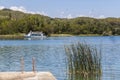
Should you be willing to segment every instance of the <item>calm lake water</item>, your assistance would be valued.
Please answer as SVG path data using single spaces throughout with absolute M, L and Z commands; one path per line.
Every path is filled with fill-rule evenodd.
M 52 72 L 55 77 L 59 80 L 67 80 L 67 76 L 68 72 L 66 69 L 67 65 L 66 62 L 66 58 L 65 53 L 64 46 L 69 45 L 73 43 L 80 42 L 87 42 L 85 43 L 98 47 L 96 48 L 100 48 L 102 51 L 102 71 L 101 80 L 119 80 L 120 78 L 120 36 L 100 37 L 77 37 L 73 36 L 75 37 L 50 37 L 46 40 L 0 40 L 0 71 L 20 71 L 20 61 L 21 57 L 24 57 L 25 63 L 25 71 L 31 71 L 32 69 L 32 57 L 35 57 L 36 63 L 36 70 L 39 71 L 48 71 Z

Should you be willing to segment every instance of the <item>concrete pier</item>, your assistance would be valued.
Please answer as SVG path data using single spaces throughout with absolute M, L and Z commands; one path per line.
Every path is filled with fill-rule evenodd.
M 51 74 L 53 73 L 47 72 L 22 72 L 24 73 L 18 72 L 0 72 L 0 80 L 58 80 Z

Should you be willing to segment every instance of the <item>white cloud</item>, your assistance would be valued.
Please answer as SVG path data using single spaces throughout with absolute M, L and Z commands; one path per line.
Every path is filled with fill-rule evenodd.
M 10 7 L 10 9 L 16 11 L 20 11 L 25 13 L 29 12 L 23 7 L 21 6 L 19 7 L 14 6 Z
M 94 17 L 95 15 L 94 14 L 94 10 L 90 10 L 88 13 L 88 17 Z
M 105 15 L 96 15 L 98 16 L 92 15 L 85 15 L 79 14 L 81 15 L 76 15 L 76 17 L 88 17 L 100 19 L 106 18 Z
M 67 14 L 65 11 L 60 11 L 62 12 L 58 12 L 60 13 L 59 18 L 66 18 L 70 19 L 73 18 L 72 14 L 70 13 Z M 57 15 L 56 17 L 58 17 Z
M 49 15 L 43 11 L 39 12 L 39 11 L 35 12 L 31 12 L 34 14 L 39 14 L 47 16 Z
M 78 17 L 88 17 L 84 15 L 77 15 L 79 16 L 75 16 Z
M 62 18 L 68 18 L 69 19 L 77 17 L 91 17 L 101 19 L 105 18 L 105 16 L 103 15 L 99 15 L 97 16 L 93 15 L 93 10 L 92 10 L 88 12 L 88 15 L 81 15 L 83 14 L 75 15 L 70 14 L 72 13 L 66 14 L 66 12 L 65 11 L 61 11 L 59 17 Z M 29 11 L 25 8 L 22 6 L 17 7 L 19 6 L 12 6 L 7 9 L 10 9 L 16 11 L 20 11 L 26 13 L 35 14 L 39 14 L 47 16 L 49 15 L 45 12 L 43 11 L 39 11 L 33 12 L 35 11 Z M 0 5 L 0 10 L 4 9 L 5 8 L 7 7 L 1 6 Z
M 26 13 L 35 14 L 39 14 L 47 16 L 47 15 L 48 14 L 43 11 L 40 12 L 38 11 L 35 12 L 26 10 L 23 6 L 18 6 L 20 7 L 14 6 L 10 6 L 12 7 L 7 8 L 15 11 L 20 11 Z M 0 10 L 1 10 L 5 8 L 4 6 L 0 6 Z
M 102 19 L 106 17 L 104 15 L 100 15 L 98 18 Z
M 4 6 L 0 6 L 0 10 L 4 9 L 5 7 Z
M 73 18 L 71 14 L 68 14 L 67 18 L 69 19 Z

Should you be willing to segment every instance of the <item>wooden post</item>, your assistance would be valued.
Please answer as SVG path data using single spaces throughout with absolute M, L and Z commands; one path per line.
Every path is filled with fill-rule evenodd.
M 24 73 L 24 58 L 22 56 L 20 62 L 21 60 L 21 72 Z
M 32 61 L 32 71 L 35 72 L 36 71 L 35 66 L 35 58 L 33 56 Z

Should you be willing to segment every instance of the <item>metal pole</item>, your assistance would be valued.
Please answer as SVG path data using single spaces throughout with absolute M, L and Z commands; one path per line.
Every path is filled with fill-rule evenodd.
M 32 61 L 32 71 L 35 72 L 36 71 L 35 66 L 35 58 L 33 56 Z
M 21 72 L 24 73 L 24 58 L 22 56 L 20 62 L 21 60 Z

